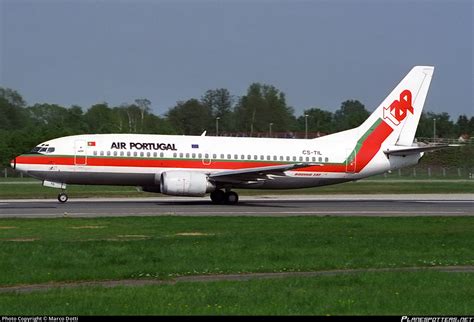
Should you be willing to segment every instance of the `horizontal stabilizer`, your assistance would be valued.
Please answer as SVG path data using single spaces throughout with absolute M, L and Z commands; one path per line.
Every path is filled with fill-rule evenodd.
M 417 154 L 423 152 L 429 152 L 444 148 L 452 147 L 456 146 L 460 146 L 461 145 L 449 144 L 428 144 L 430 145 L 416 146 L 409 147 L 401 146 L 394 146 L 390 147 L 383 151 L 386 155 L 403 156 L 409 155 L 412 154 Z

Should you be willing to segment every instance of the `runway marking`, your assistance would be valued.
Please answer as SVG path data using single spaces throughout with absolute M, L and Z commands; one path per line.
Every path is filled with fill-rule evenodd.
M 223 217 L 239 216 L 260 217 L 267 217 L 271 216 L 276 217 L 305 216 L 341 216 L 350 217 L 348 216 L 360 217 L 371 216 L 376 217 L 378 216 L 383 217 L 392 216 L 392 217 L 401 216 L 474 216 L 474 211 L 471 213 L 460 211 L 441 211 L 437 212 L 427 211 L 408 211 L 404 212 L 396 211 L 393 212 L 389 211 L 324 211 L 317 212 L 311 211 L 294 211 L 282 212 L 264 211 L 254 212 L 250 211 L 240 212 L 214 212 L 174 212 L 154 213 L 150 212 L 134 213 L 119 213 L 107 214 L 85 213 L 69 213 L 68 216 L 80 218 L 87 217 L 118 217 L 141 216 L 173 216 L 194 217 L 198 216 Z M 32 213 L 28 214 L 0 214 L 0 218 L 7 218 L 11 217 L 20 218 L 55 218 L 64 217 L 64 214 L 36 214 Z
M 274 215 L 283 214 L 461 214 L 466 213 L 461 211 L 438 211 L 440 212 L 432 211 L 352 211 L 347 211 L 282 211 L 257 211 L 259 212 L 251 211 L 247 211 L 225 212 L 221 211 L 205 212 L 194 212 L 190 213 L 183 211 L 161 213 L 165 215 L 182 214 L 197 214 L 201 215 L 212 214 L 253 214 L 257 215 L 264 214 L 270 214 Z M 80 213 L 83 214 L 88 214 L 86 213 Z
M 413 202 L 422 203 L 473 203 L 474 205 L 474 201 L 472 200 L 418 200 Z M 404 200 L 407 201 L 409 200 Z

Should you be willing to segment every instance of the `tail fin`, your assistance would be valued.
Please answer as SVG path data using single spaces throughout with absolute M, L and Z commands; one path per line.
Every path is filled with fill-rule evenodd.
M 423 107 L 428 91 L 434 69 L 432 66 L 415 66 L 385 99 L 363 124 L 358 128 L 363 134 L 373 128 L 375 123 L 383 122 L 390 127 L 388 135 L 385 141 L 392 145 L 411 146 L 413 142 Z

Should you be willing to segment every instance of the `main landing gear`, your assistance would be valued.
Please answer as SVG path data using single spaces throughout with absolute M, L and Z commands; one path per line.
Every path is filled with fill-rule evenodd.
M 64 203 L 68 200 L 68 195 L 64 192 L 62 192 L 58 194 L 57 198 L 59 202 Z
M 232 191 L 227 191 L 225 192 L 221 190 L 214 190 L 210 195 L 211 201 L 215 204 L 222 204 L 224 203 L 229 205 L 233 205 L 238 203 L 239 198 L 237 193 Z

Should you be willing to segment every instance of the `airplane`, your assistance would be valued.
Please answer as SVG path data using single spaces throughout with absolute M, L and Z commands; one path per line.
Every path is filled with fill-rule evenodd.
M 57 198 L 62 204 L 68 200 L 66 189 L 68 184 L 137 186 L 143 191 L 176 196 L 191 196 L 202 197 L 209 193 L 213 204 L 238 204 L 239 196 L 233 189 L 286 189 L 315 187 L 357 180 L 389 171 L 417 164 L 425 152 L 431 151 L 447 146 L 439 145 L 414 143 L 415 134 L 434 71 L 433 66 L 415 66 L 361 125 L 355 128 L 313 139 L 295 139 L 162 135 L 140 134 L 90 134 L 69 136 L 49 140 L 34 147 L 30 153 L 19 155 L 11 161 L 11 168 L 43 181 L 43 186 L 62 189 Z

